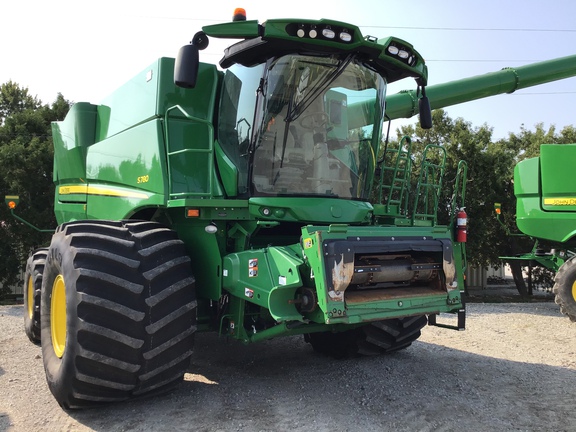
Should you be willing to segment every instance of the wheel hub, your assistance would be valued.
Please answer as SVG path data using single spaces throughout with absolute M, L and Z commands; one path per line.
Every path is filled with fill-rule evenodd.
M 52 346 L 57 357 L 62 358 L 66 345 L 66 295 L 65 284 L 63 276 L 59 274 L 54 281 L 52 292 L 50 318 L 51 328 Z
M 27 289 L 27 311 L 29 319 L 33 319 L 34 305 L 34 283 L 32 275 L 28 278 Z

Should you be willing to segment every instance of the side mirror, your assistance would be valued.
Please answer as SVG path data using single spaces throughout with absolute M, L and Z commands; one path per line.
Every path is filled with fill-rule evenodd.
M 174 77 L 174 81 L 177 86 L 185 88 L 194 88 L 196 84 L 199 67 L 199 50 L 203 50 L 208 46 L 209 42 L 207 35 L 201 31 L 195 34 L 190 44 L 182 47 L 179 51 L 175 62 Z
M 174 81 L 175 85 L 185 88 L 194 88 L 196 84 L 199 67 L 199 49 L 197 45 L 190 44 L 180 48 L 175 61 L 174 76 Z
M 419 109 L 420 125 L 422 129 L 431 129 L 433 125 L 432 120 L 432 115 L 429 101 L 428 97 L 423 95 L 418 101 Z

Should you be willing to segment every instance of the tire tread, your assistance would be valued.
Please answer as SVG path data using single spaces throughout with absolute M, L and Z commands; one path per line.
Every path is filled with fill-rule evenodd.
M 169 390 L 180 382 L 190 361 L 196 318 L 195 280 L 191 273 L 190 259 L 175 232 L 155 222 L 117 221 L 82 221 L 60 225 L 51 244 L 62 254 L 68 253 L 74 268 L 64 271 L 66 286 L 66 297 L 77 316 L 66 345 L 74 359 L 66 363 L 66 350 L 62 362 L 53 355 L 52 363 L 66 365 L 59 379 L 49 378 L 49 385 L 58 402 L 65 408 L 80 408 L 138 397 L 148 396 Z M 44 325 L 43 334 L 50 332 L 49 317 Z M 50 352 L 52 342 L 48 340 L 42 352 Z M 46 368 L 58 370 L 54 365 L 45 366 Z

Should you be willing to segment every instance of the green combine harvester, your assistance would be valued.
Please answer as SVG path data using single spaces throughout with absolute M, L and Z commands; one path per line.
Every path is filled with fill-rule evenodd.
M 49 247 L 32 252 L 26 267 L 25 327 L 30 340 L 41 343 L 48 386 L 63 408 L 80 408 L 166 392 L 179 383 L 190 363 L 195 331 L 210 331 L 247 343 L 283 336 L 302 335 L 315 351 L 336 357 L 383 354 L 409 347 L 427 323 L 462 330 L 466 320 L 461 291 L 464 286 L 466 221 L 461 213 L 465 204 L 466 164 L 461 162 L 451 199 L 450 224 L 440 225 L 437 216 L 444 170 L 445 149 L 428 144 L 417 172 L 418 184 L 411 185 L 412 155 L 410 138 L 381 150 L 384 120 L 420 114 L 422 127 L 431 127 L 431 109 L 481 98 L 576 75 L 575 56 L 427 88 L 427 68 L 420 54 L 407 42 L 394 37 L 380 39 L 362 35 L 357 26 L 330 20 L 273 19 L 262 23 L 246 21 L 240 12 L 232 22 L 204 27 L 175 59 L 160 58 L 99 104 L 75 103 L 64 120 L 53 124 L 55 207 L 58 224 Z M 240 39 L 226 50 L 219 66 L 199 62 L 200 52 L 211 38 Z M 386 84 L 406 78 L 415 79 L 415 90 L 386 97 Z M 437 314 L 452 313 L 457 323 L 436 322 Z
M 553 242 L 561 247 L 545 252 L 535 249 L 524 257 L 556 272 L 554 290 L 556 303 L 560 305 L 561 312 L 568 316 L 571 321 L 576 321 L 576 180 L 574 174 L 574 164 L 576 160 L 576 144 L 543 144 L 540 148 L 540 156 L 521 161 L 516 165 L 514 173 L 514 192 L 517 199 L 516 222 L 519 230 L 526 235 L 541 241 Z

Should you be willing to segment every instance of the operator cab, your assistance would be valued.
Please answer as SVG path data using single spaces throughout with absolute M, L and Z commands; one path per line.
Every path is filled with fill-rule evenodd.
M 182 48 L 176 61 L 175 82 L 182 87 L 193 87 L 198 67 L 198 50 L 207 47 L 207 36 L 245 39 L 226 49 L 220 65 L 225 68 L 219 106 L 217 138 L 222 150 L 238 170 L 238 196 L 275 196 L 328 197 L 368 201 L 381 140 L 387 82 L 410 76 L 415 78 L 423 91 L 426 80 L 426 68 L 420 56 L 410 45 L 398 39 L 388 38 L 383 43 L 370 37 L 364 38 L 357 27 L 342 23 L 324 20 L 316 21 L 270 20 L 261 25 L 254 21 L 235 22 L 204 27 L 193 39 L 191 45 Z

